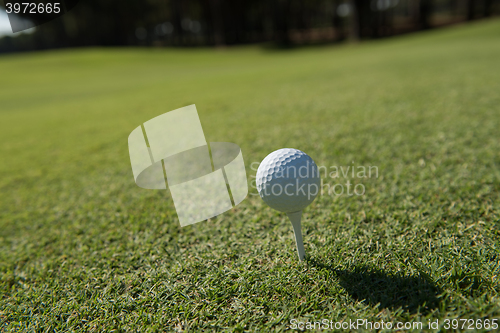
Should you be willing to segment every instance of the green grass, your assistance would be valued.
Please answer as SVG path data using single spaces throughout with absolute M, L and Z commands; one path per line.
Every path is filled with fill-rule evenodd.
M 447 318 L 482 319 L 500 318 L 500 195 L 500 23 L 498 19 L 441 30 L 361 44 L 279 51 L 245 47 L 224 50 L 114 49 L 85 49 L 0 56 L 0 323 L 5 331 L 123 330 L 128 331 L 182 330 L 287 331 L 291 319 L 344 321 L 359 319 L 426 323 Z M 266 207 L 252 187 L 248 198 L 234 209 L 208 221 L 180 228 L 169 191 L 141 190 L 133 181 L 127 146 L 127 135 L 138 125 L 160 114 L 195 102 L 208 141 L 231 141 L 241 146 L 250 184 L 256 172 L 250 166 L 278 148 L 293 147 L 307 152 L 321 166 L 377 166 L 378 178 L 324 178 L 329 185 L 351 183 L 365 185 L 365 196 L 322 195 L 304 213 L 303 230 L 308 260 L 301 264 L 297 259 L 292 229 L 287 217 Z

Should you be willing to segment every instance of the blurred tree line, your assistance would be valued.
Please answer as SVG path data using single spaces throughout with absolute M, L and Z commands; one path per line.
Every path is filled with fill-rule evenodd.
M 66 47 L 138 45 L 151 46 L 220 46 L 249 43 L 272 42 L 279 46 L 340 41 L 347 39 L 356 40 L 368 38 L 379 38 L 471 20 L 500 14 L 500 0 L 266 0 L 105 0 L 81 0 L 72 10 L 57 19 L 36 27 L 35 33 L 0 38 L 0 52 L 24 51 Z

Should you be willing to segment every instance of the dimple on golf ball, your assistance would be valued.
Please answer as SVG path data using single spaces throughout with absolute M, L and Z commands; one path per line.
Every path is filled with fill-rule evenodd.
M 314 161 L 305 153 L 299 150 L 290 148 L 284 148 L 275 151 L 266 156 L 259 166 L 256 176 L 256 184 L 259 194 L 264 201 L 272 208 L 282 212 L 289 213 L 301 211 L 311 203 L 316 197 L 320 190 L 320 178 L 318 168 Z

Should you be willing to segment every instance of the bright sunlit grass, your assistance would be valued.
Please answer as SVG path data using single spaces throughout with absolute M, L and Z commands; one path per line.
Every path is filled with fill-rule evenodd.
M 86 49 L 0 56 L 0 323 L 8 330 L 139 330 L 219 330 L 280 331 L 289 328 L 291 320 L 350 320 L 426 322 L 448 318 L 499 319 L 500 233 L 500 20 L 491 20 L 464 26 L 354 45 L 274 51 L 253 47 L 179 50 L 163 49 Z M 303 231 L 308 262 L 298 263 L 291 224 L 286 217 L 265 206 L 252 187 L 246 201 L 219 217 L 181 229 L 168 191 L 143 190 L 134 184 L 127 148 L 127 135 L 138 125 L 162 113 L 195 103 L 208 141 L 234 142 L 242 147 L 250 186 L 254 186 L 255 164 L 276 148 L 289 147 L 305 150 L 320 166 L 377 166 L 378 176 L 325 178 L 327 184 L 363 183 L 365 195 L 322 195 L 304 212 Z

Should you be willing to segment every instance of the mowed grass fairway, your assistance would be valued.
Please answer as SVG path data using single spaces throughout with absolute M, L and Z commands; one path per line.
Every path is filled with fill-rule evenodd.
M 0 330 L 53 331 L 75 330 L 174 331 L 282 331 L 290 329 L 292 319 L 303 321 L 366 319 L 373 322 L 419 322 L 437 321 L 444 330 L 444 319 L 500 319 L 500 167 L 500 23 L 499 19 L 357 45 L 318 47 L 281 51 L 252 47 L 223 49 L 83 49 L 0 56 Z M 141 189 L 134 184 L 126 141 L 131 130 L 158 114 L 196 103 L 207 141 L 235 142 L 242 147 L 250 189 L 249 197 L 236 208 L 208 221 L 181 228 L 169 192 Z M 253 189 L 256 166 L 267 154 L 284 146 L 304 150 L 321 166 L 376 166 L 379 174 L 364 178 L 348 174 L 335 178 L 323 175 L 324 184 L 364 184 L 365 195 L 328 194 L 326 185 L 323 194 L 305 211 L 302 226 L 308 261 L 298 263 L 292 228 L 286 216 L 266 206 Z

